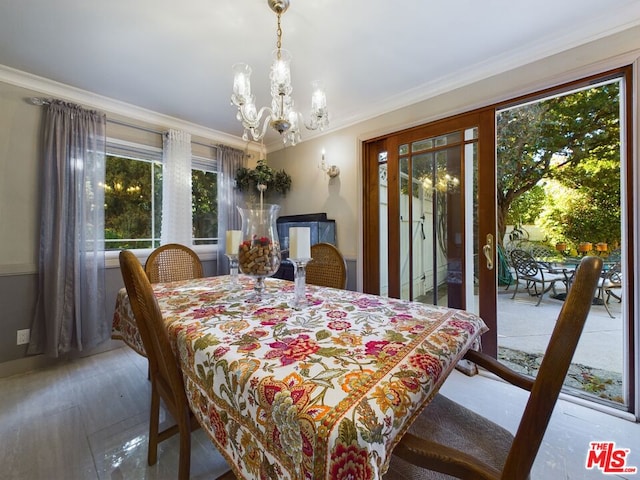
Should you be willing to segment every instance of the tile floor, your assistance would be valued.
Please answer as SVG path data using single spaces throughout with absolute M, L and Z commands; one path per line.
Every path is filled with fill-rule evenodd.
M 125 346 L 107 352 L 26 374 L 0 379 L 0 478 L 4 480 L 174 479 L 177 473 L 178 445 L 176 436 L 160 445 L 158 463 L 152 467 L 146 465 L 149 384 L 146 379 L 146 361 Z M 615 441 L 617 446 L 629 449 L 627 466 L 640 466 L 640 425 L 561 400 L 556 408 L 532 473 L 532 480 L 619 478 L 640 479 L 640 475 L 624 476 L 605 475 L 598 471 L 587 471 L 584 467 L 589 441 Z M 523 393 L 503 383 L 481 375 L 469 378 L 455 371 L 443 386 L 442 392 L 514 431 L 526 398 Z M 226 464 L 200 429 L 193 434 L 191 478 L 211 479 L 227 470 Z

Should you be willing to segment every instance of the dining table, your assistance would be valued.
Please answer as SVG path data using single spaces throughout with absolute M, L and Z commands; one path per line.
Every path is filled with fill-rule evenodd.
M 468 311 L 346 290 L 309 285 L 305 287 L 306 305 L 294 305 L 294 282 L 267 277 L 263 294 L 256 295 L 252 276 L 219 276 L 152 285 L 169 337 L 181 368 L 188 400 L 196 418 L 239 479 L 379 480 L 386 471 L 392 450 L 417 415 L 425 408 L 468 349 L 479 347 L 480 337 L 488 328 L 480 317 Z M 113 320 L 112 337 L 122 340 L 141 355 L 145 354 L 125 288 L 118 292 Z

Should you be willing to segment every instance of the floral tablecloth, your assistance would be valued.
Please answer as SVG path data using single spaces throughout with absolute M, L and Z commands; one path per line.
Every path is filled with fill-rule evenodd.
M 182 367 L 189 402 L 201 424 L 240 479 L 379 479 L 386 470 L 391 451 L 418 412 L 425 406 L 458 361 L 487 328 L 482 320 L 469 312 L 353 292 L 307 285 L 308 307 L 292 309 L 294 283 L 266 278 L 266 294 L 260 299 L 255 299 L 252 279 L 241 275 L 239 287 L 233 287 L 228 276 L 153 285 L 155 292 Z M 144 352 L 124 289 L 119 292 L 113 324 L 113 337 L 121 338 L 140 353 Z

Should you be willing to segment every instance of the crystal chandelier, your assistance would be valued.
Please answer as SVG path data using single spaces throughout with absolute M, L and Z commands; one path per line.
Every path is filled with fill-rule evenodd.
M 238 107 L 237 118 L 244 126 L 243 140 L 248 141 L 250 132 L 252 140 L 259 141 L 264 137 L 268 126 L 280 133 L 285 145 L 294 145 L 300 141 L 300 123 L 304 123 L 306 128 L 310 130 L 323 129 L 328 125 L 328 113 L 325 94 L 322 83 L 318 81 L 312 83 L 313 89 L 310 118 L 308 122 L 304 122 L 301 114 L 294 109 L 294 102 L 291 94 L 293 89 L 291 84 L 290 63 L 291 58 L 289 52 L 281 48 L 282 42 L 281 16 L 289 6 L 289 0 L 267 0 L 269 7 L 277 14 L 277 41 L 270 73 L 271 94 L 272 98 L 271 107 L 263 107 L 258 111 L 255 104 L 255 96 L 251 94 L 250 76 L 252 71 L 250 65 L 239 63 L 233 66 L 234 76 L 233 93 L 231 97 L 232 104 Z

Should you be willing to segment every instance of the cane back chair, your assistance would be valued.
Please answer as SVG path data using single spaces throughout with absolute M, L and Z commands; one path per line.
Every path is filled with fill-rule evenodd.
M 166 282 L 192 279 L 203 277 L 203 269 L 202 264 L 197 254 L 190 248 L 180 244 L 172 243 L 163 245 L 152 251 L 145 264 L 145 271 L 151 283 Z
M 318 243 L 311 246 L 311 254 L 312 260 L 306 265 L 306 282 L 310 284 L 341 289 L 346 289 L 347 276 L 346 263 L 340 251 L 334 246 L 328 243 Z

